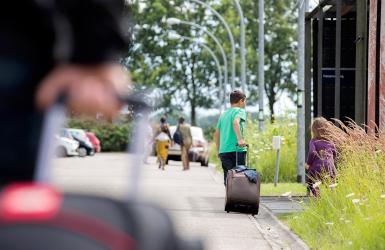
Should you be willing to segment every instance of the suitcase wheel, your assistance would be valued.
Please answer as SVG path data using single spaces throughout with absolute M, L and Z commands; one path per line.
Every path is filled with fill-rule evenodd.
M 224 211 L 225 210 L 228 214 L 229 212 L 230 214 L 231 206 L 226 204 L 225 207 Z
M 258 215 L 259 211 L 259 206 L 255 207 L 252 211 L 252 216 Z

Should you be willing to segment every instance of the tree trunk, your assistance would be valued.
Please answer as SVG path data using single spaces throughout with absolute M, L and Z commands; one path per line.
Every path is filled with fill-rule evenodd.
M 270 94 L 269 96 L 268 94 L 268 98 L 270 113 L 270 122 L 273 124 L 275 121 L 275 115 L 274 108 L 275 100 L 275 96 L 274 94 Z
M 271 102 L 269 99 L 270 118 L 270 120 L 271 124 L 275 123 L 275 117 L 274 106 L 274 102 Z

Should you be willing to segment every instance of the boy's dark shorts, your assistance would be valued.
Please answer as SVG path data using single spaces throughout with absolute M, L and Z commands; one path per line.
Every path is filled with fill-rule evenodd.
M 224 184 L 226 185 L 227 174 L 229 170 L 230 170 L 236 167 L 236 152 L 226 152 L 228 153 L 223 153 L 219 154 L 220 160 L 221 160 L 222 166 L 224 173 Z M 238 165 L 245 165 L 246 152 L 238 152 Z

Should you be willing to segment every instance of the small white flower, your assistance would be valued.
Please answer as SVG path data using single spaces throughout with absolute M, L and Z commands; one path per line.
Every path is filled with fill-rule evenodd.
M 348 198 L 351 197 L 355 195 L 354 193 L 349 193 L 351 194 L 348 194 L 344 197 Z
M 330 184 L 329 187 L 332 188 L 336 187 L 338 184 L 336 183 L 332 184 Z
M 299 217 L 298 216 L 294 216 L 293 219 L 298 219 Z
M 325 222 L 325 225 L 330 225 L 330 226 L 335 224 L 332 222 Z
M 383 199 L 385 199 L 385 194 L 382 194 L 380 197 Z
M 317 181 L 317 182 L 313 184 L 313 188 L 315 188 L 321 185 L 323 183 L 319 181 Z
M 351 222 L 350 220 L 345 220 L 345 224 L 346 222 L 347 224 Z
M 354 199 L 352 200 L 353 204 L 358 204 L 360 201 L 360 199 Z
M 352 245 L 354 243 L 352 241 L 348 241 L 348 245 Z
M 338 220 L 342 221 L 346 220 L 342 217 Z
M 372 219 L 371 217 L 368 217 L 364 218 L 364 220 L 368 221 Z
M 291 196 L 291 192 L 292 193 L 290 190 L 289 192 L 283 193 L 281 196 L 287 197 Z

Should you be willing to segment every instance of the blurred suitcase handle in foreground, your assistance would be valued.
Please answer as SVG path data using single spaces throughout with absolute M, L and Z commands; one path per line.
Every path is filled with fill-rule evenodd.
M 51 175 L 54 140 L 54 134 L 65 123 L 65 98 L 61 97 L 48 111 L 45 118 L 40 144 L 36 177 L 36 183 L 11 184 L 0 193 L 0 249 L 15 250 L 23 249 L 88 250 L 106 249 L 117 250 L 203 250 L 202 242 L 195 240 L 186 240 L 178 236 L 170 218 L 164 210 L 156 206 L 138 201 L 140 172 L 142 165 L 141 159 L 144 148 L 144 132 L 143 128 L 147 121 L 145 117 L 151 110 L 150 106 L 132 95 L 119 98 L 129 105 L 130 109 L 143 114 L 134 121 L 134 130 L 130 146 L 132 175 L 128 182 L 130 182 L 130 191 L 124 202 L 108 198 L 89 195 L 71 194 L 63 194 L 54 187 L 49 184 Z

